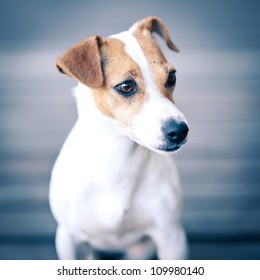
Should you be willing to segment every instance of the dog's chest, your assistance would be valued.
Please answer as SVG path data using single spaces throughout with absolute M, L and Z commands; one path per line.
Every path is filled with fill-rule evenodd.
M 75 193 L 74 197 L 71 201 L 71 210 L 73 213 L 74 218 L 72 220 L 79 219 L 79 224 L 84 230 L 90 234 L 97 234 L 98 230 L 107 231 L 117 230 L 125 225 L 125 223 L 129 224 L 133 222 L 137 223 L 141 218 L 140 213 L 145 212 L 143 208 L 145 208 L 141 200 L 149 195 L 139 179 L 138 170 L 133 170 L 125 175 L 123 171 L 121 175 L 116 177 L 111 175 L 111 169 L 108 174 L 103 174 L 102 178 L 88 183 L 86 187 L 82 188 L 79 192 Z
M 140 237 L 148 226 L 151 225 L 152 221 L 149 216 L 149 211 L 147 211 L 149 207 L 149 203 L 142 203 L 140 196 L 141 193 L 146 194 L 146 199 L 148 194 L 143 191 L 138 191 L 130 196 L 127 191 L 119 193 L 99 192 L 86 197 L 83 193 L 78 199 L 76 204 L 71 207 L 71 213 L 73 216 L 71 220 L 73 224 L 71 227 L 82 234 L 82 236 L 92 243 L 101 246 L 102 243 L 106 244 L 110 244 L 114 246 L 118 246 L 115 242 L 126 243 L 135 241 L 133 239 Z
M 107 239 L 112 240 L 126 240 L 138 237 L 148 227 L 153 223 L 153 212 L 152 208 L 159 209 L 157 204 L 161 202 L 160 197 L 159 188 L 163 173 L 155 171 L 161 168 L 159 162 L 148 156 L 142 155 L 142 160 L 136 159 L 132 161 L 116 162 L 108 169 L 103 169 L 102 174 L 98 179 L 96 177 L 78 192 L 74 193 L 74 199 L 71 198 L 71 205 L 70 210 L 71 216 L 70 223 L 74 223 L 69 226 L 82 234 L 93 243 L 96 239 L 100 243 L 104 240 L 109 243 Z

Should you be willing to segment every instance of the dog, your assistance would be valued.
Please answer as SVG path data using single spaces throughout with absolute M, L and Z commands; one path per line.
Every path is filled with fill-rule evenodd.
M 174 104 L 173 93 L 176 82 L 176 69 L 166 59 L 153 36 L 154 32 L 160 35 L 171 50 L 178 52 L 177 48 L 170 38 L 168 30 L 162 20 L 156 17 L 148 17 L 137 22 L 127 31 L 105 38 L 94 36 L 86 39 L 69 49 L 57 59 L 56 64 L 59 71 L 77 80 L 78 84 L 73 90 L 77 102 L 78 118 L 63 146 L 52 170 L 50 189 L 50 207 L 58 225 L 56 235 L 56 246 L 57 254 L 60 259 L 170 259 L 185 259 L 187 255 L 186 236 L 180 221 L 181 207 L 181 196 L 178 173 L 172 155 L 176 151 L 186 142 L 189 130 L 186 119 Z

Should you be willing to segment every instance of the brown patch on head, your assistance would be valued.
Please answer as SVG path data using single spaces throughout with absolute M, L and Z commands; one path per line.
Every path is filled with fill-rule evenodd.
M 124 49 L 124 43 L 117 39 L 113 38 L 109 38 L 104 41 L 101 48 L 104 83 L 100 88 L 91 90 L 95 102 L 100 111 L 104 113 L 104 114 L 117 120 L 122 126 L 127 127 L 131 125 L 131 121 L 134 115 L 140 111 L 147 97 L 145 94 L 145 86 L 141 71 L 139 67 L 133 59 L 131 59 Z M 134 80 L 138 86 L 138 90 L 134 95 L 127 97 L 120 94 L 114 89 L 115 86 L 128 80 Z
M 168 63 L 165 57 L 153 38 L 152 33 L 155 32 L 161 36 L 166 42 L 168 47 L 172 50 L 178 52 L 178 49 L 171 40 L 167 29 L 163 22 L 159 18 L 155 17 L 149 17 L 137 22 L 134 26 L 135 30 L 133 32 L 133 36 L 135 36 L 147 60 L 153 80 L 157 88 L 162 95 L 167 98 L 174 102 L 172 94 L 174 87 L 170 88 L 165 87 L 166 82 L 170 71 L 176 69 Z

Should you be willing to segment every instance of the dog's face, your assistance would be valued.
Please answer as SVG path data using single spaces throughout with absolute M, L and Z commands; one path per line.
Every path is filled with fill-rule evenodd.
M 185 143 L 188 132 L 185 116 L 174 105 L 173 92 L 176 81 L 176 72 L 175 67 L 168 63 L 152 37 L 152 32 L 155 31 L 163 37 L 171 49 L 177 51 L 177 49 L 170 39 L 166 27 L 158 18 L 151 17 L 138 22 L 128 31 L 103 39 L 97 36 L 84 41 L 69 50 L 57 60 L 57 65 L 60 71 L 73 77 L 92 89 L 92 94 L 97 108 L 104 114 L 116 120 L 130 138 L 136 142 L 152 150 L 162 153 L 175 151 Z

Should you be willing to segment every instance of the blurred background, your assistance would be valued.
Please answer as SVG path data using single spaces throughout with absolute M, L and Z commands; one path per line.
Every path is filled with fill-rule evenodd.
M 95 0 L 55 1 L 51 0 L 37 1 L 0 0 L 0 259 L 56 259 L 54 237 L 56 225 L 49 209 L 48 198 L 48 186 L 52 167 L 64 140 L 76 120 L 76 106 L 70 90 L 75 83 L 72 79 L 59 74 L 55 67 L 55 59 L 69 47 L 87 37 L 97 34 L 106 36 L 126 30 L 136 21 L 150 15 L 158 16 L 165 22 L 173 40 L 181 51 L 180 55 L 170 52 L 162 41 L 159 42 L 169 59 L 177 68 L 177 87 L 175 91 L 175 99 L 178 106 L 186 115 L 190 124 L 190 138 L 182 151 L 175 156 L 180 170 L 184 194 L 184 205 L 183 222 L 188 235 L 192 259 L 260 259 L 260 129 L 259 125 L 260 85 L 259 63 L 260 53 L 260 1 L 220 0 L 216 1 L 198 0 L 161 0 L 101 1 Z

